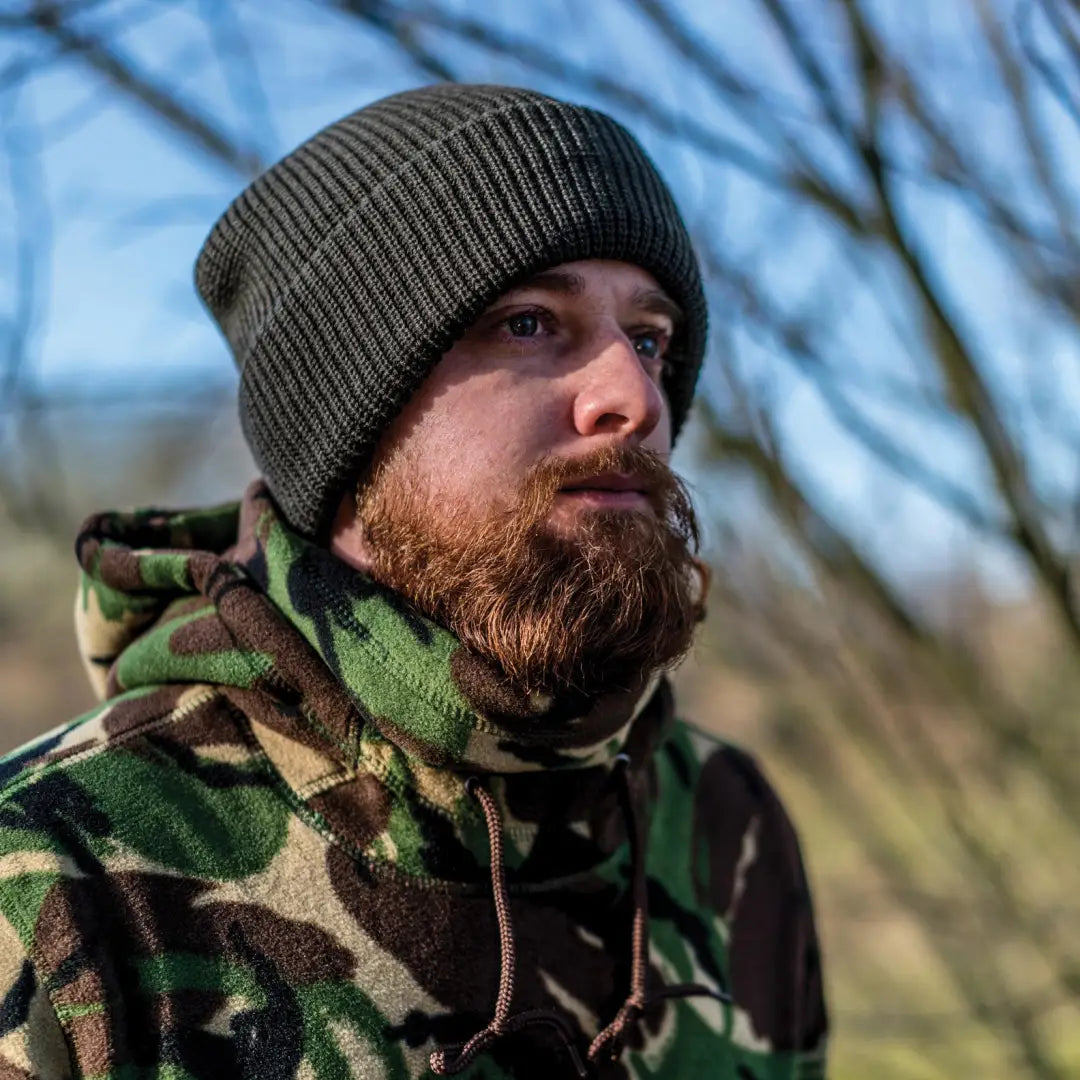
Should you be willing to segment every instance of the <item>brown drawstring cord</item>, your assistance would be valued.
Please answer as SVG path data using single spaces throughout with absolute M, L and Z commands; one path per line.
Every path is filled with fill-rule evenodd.
M 593 1040 L 588 1050 L 588 1058 L 592 1063 L 598 1060 L 605 1046 L 611 1044 L 613 1057 L 618 1043 L 627 1027 L 635 1021 L 646 1005 L 646 984 L 648 957 L 648 917 L 646 872 L 643 845 L 644 838 L 631 787 L 629 755 L 621 752 L 614 761 L 620 777 L 619 794 L 631 846 L 633 922 L 632 927 L 630 993 L 614 1018 Z
M 486 820 L 490 849 L 491 881 L 500 941 L 500 971 L 498 995 L 491 1021 L 462 1045 L 436 1049 L 430 1056 L 430 1067 L 437 1076 L 457 1075 L 499 1038 L 529 1026 L 543 1024 L 553 1027 L 563 1042 L 578 1077 L 584 1080 L 589 1074 L 575 1046 L 573 1030 L 564 1018 L 552 1010 L 532 1009 L 509 1015 L 514 986 L 516 952 L 505 875 L 502 829 L 498 808 L 492 797 L 473 776 L 466 783 L 466 791 L 480 802 Z M 620 777 L 620 799 L 631 846 L 633 919 L 630 993 L 613 1021 L 599 1033 L 588 1048 L 588 1061 L 597 1063 L 606 1045 L 610 1047 L 610 1057 L 617 1057 L 620 1042 L 627 1028 L 646 1010 L 667 999 L 706 996 L 731 1004 L 730 995 L 699 984 L 690 983 L 661 988 L 648 996 L 646 992 L 648 961 L 648 914 L 644 832 L 631 788 L 629 756 L 622 752 L 615 760 Z
M 579 1078 L 585 1078 L 588 1074 L 573 1043 L 573 1032 L 568 1023 L 555 1012 L 539 1009 L 526 1010 L 510 1017 L 509 1012 L 513 993 L 516 953 L 505 874 L 501 821 L 495 801 L 474 776 L 466 782 L 466 790 L 480 802 L 486 820 L 490 849 L 491 881 L 500 941 L 500 966 L 499 989 L 493 1014 L 488 1024 L 461 1046 L 436 1049 L 430 1056 L 430 1068 L 438 1076 L 457 1074 L 500 1037 L 533 1025 L 545 1024 L 553 1027 L 562 1039 Z
M 631 787 L 630 758 L 626 753 L 620 753 L 615 760 L 621 781 L 619 793 L 631 847 L 632 899 L 634 910 L 632 929 L 630 993 L 614 1019 L 592 1041 L 587 1055 L 590 1062 L 596 1063 L 607 1046 L 612 1059 L 616 1058 L 621 1041 L 626 1031 L 646 1010 L 667 999 L 701 996 L 708 996 L 725 1003 L 731 1003 L 731 996 L 699 984 L 689 983 L 661 988 L 651 995 L 646 992 L 648 961 L 648 892 L 646 870 L 644 829 Z

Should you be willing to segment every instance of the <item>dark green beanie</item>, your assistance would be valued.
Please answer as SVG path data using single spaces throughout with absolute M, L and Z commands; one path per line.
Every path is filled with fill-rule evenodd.
M 704 351 L 706 312 L 698 265 L 686 230 L 667 188 L 641 147 L 621 125 L 602 113 L 517 88 L 444 84 L 395 95 L 365 107 L 324 129 L 254 181 L 227 209 L 204 244 L 196 265 L 196 286 L 230 344 L 240 371 L 239 410 L 245 438 L 289 524 L 307 536 L 324 537 L 343 493 L 369 461 L 379 438 L 444 352 L 502 292 L 542 270 L 567 261 L 595 258 L 627 261 L 650 271 L 687 316 L 672 345 L 673 365 L 665 384 L 676 434 L 686 416 Z

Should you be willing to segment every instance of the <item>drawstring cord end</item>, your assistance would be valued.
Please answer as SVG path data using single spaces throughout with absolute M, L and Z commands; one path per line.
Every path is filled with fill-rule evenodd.
M 430 1069 L 438 1076 L 450 1076 L 461 1072 L 480 1054 L 501 1037 L 529 1026 L 542 1025 L 553 1027 L 561 1039 L 579 1080 L 587 1080 L 588 1072 L 573 1042 L 574 1034 L 565 1020 L 555 1012 L 542 1009 L 526 1010 L 510 1016 L 510 1008 L 514 987 L 516 952 L 505 873 L 502 825 L 496 800 L 484 788 L 477 777 L 468 777 L 465 786 L 467 793 L 479 802 L 484 814 L 489 838 L 491 882 L 500 942 L 500 970 L 498 995 L 492 1017 L 488 1024 L 463 1044 L 436 1049 L 429 1057 Z
M 589 1072 L 575 1045 L 575 1033 L 565 1018 L 553 1010 L 535 1009 L 509 1014 L 514 987 L 516 952 L 505 873 L 502 825 L 498 805 L 475 775 L 465 782 L 466 792 L 480 803 L 487 824 L 491 861 L 491 882 L 500 942 L 499 992 L 492 1017 L 488 1024 L 463 1044 L 438 1048 L 429 1057 L 431 1071 L 438 1076 L 457 1075 L 501 1037 L 531 1026 L 545 1025 L 556 1029 L 579 1080 L 587 1080 Z M 644 1012 L 665 1000 L 705 995 L 730 1005 L 730 995 L 694 983 L 663 988 L 649 996 L 646 991 L 648 964 L 648 912 L 644 830 L 631 786 L 630 757 L 622 752 L 615 759 L 615 768 L 620 780 L 619 793 L 631 846 L 632 897 L 634 910 L 631 950 L 631 982 L 629 994 L 613 1020 L 594 1038 L 587 1051 L 587 1062 L 597 1064 L 606 1051 L 611 1060 L 617 1060 L 627 1031 L 638 1021 Z

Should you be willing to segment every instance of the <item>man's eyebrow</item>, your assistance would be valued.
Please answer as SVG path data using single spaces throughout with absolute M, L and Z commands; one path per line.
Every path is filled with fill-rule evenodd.
M 538 289 L 571 296 L 578 296 L 586 291 L 586 283 L 582 276 L 574 272 L 556 269 L 550 269 L 539 273 L 509 290 L 513 292 L 529 289 Z
M 585 278 L 575 272 L 557 269 L 551 269 L 542 272 L 512 288 L 510 293 L 531 289 L 544 290 L 568 296 L 580 296 L 587 290 Z M 631 294 L 630 303 L 633 308 L 668 317 L 676 328 L 684 319 L 683 310 L 661 289 L 644 287 L 637 289 Z
M 656 314 L 668 317 L 671 321 L 674 327 L 678 327 L 684 319 L 684 314 L 680 306 L 664 292 L 658 289 L 638 289 L 631 298 L 631 303 L 636 308 Z

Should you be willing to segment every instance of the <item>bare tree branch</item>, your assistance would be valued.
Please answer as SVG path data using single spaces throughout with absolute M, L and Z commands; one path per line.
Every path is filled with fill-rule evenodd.
M 1039 49 L 1034 39 L 1033 22 L 1036 0 L 1020 0 L 1017 6 L 1015 16 L 1018 35 L 1025 56 L 1042 78 L 1048 88 L 1076 125 L 1080 128 L 1080 98 L 1070 87 L 1059 71 Z M 1055 0 L 1038 0 L 1038 6 L 1043 12 L 1076 69 L 1080 71 L 1080 42 Z
M 75 30 L 65 21 L 63 9 L 53 3 L 35 2 L 22 17 L 8 15 L 3 18 L 7 24 L 34 28 L 56 43 L 63 52 L 76 57 L 197 146 L 220 162 L 243 176 L 255 176 L 266 164 L 257 151 L 242 146 L 210 119 L 182 102 L 173 91 L 156 83 L 118 50 L 92 35 Z
M 1062 188 L 1055 165 L 1050 159 L 1040 119 L 1029 92 L 1028 77 L 1018 59 L 1013 53 L 1002 26 L 987 4 L 986 0 L 977 0 L 976 7 L 986 40 L 999 68 L 1003 84 L 1007 91 L 1006 98 L 1013 110 L 1020 135 L 1021 145 L 1025 148 L 1035 176 L 1054 215 L 1058 231 L 1074 253 L 1078 250 L 1075 216 L 1066 193 Z
M 761 183 L 778 190 L 795 190 L 810 202 L 826 207 L 833 218 L 860 234 L 874 231 L 874 222 L 863 219 L 844 197 L 822 183 L 818 177 L 784 170 L 735 141 L 707 127 L 694 118 L 670 112 L 658 104 L 652 96 L 595 69 L 579 66 L 527 39 L 506 34 L 477 19 L 453 14 L 428 3 L 400 7 L 377 0 L 358 5 L 369 22 L 374 14 L 392 24 L 400 20 L 412 21 L 460 38 L 498 55 L 508 55 L 536 72 L 558 78 L 568 86 L 600 95 L 631 113 L 661 133 L 677 137 L 696 150 L 730 164 Z M 354 0 L 328 0 L 346 11 L 354 7 Z
M 799 536 L 805 540 L 809 551 L 833 574 L 852 583 L 907 636 L 914 641 L 925 642 L 932 636 L 845 535 L 812 501 L 792 478 L 775 445 L 768 448 L 759 439 L 731 431 L 723 422 L 708 399 L 702 399 L 698 408 L 704 419 L 713 452 L 720 457 L 742 461 L 763 482 L 778 508 Z
M 18 477 L 6 468 L 0 470 L 0 497 L 15 521 L 54 536 L 63 517 L 62 475 L 56 449 L 47 427 L 20 409 L 30 381 L 32 339 L 46 317 L 48 265 L 52 247 L 52 231 L 41 159 L 40 135 L 29 106 L 24 105 L 16 122 L 17 90 L 8 91 L 6 115 L 1 125 L 3 148 L 9 164 L 11 196 L 14 204 L 16 228 L 14 309 L 8 322 L 6 347 L 0 369 L 0 402 L 9 413 L 6 441 L 19 445 L 19 452 L 3 456 L 10 461 L 33 460 L 39 474 L 34 482 L 20 484 Z
M 214 0 L 199 0 L 203 19 L 208 28 L 211 41 L 218 57 L 218 63 L 235 104 L 253 119 L 253 128 L 259 132 L 261 145 L 274 151 L 278 149 L 279 141 L 272 112 L 255 56 L 238 13 L 231 3 L 221 3 Z
M 381 32 L 409 57 L 418 70 L 437 81 L 450 82 L 456 81 L 453 68 L 433 52 L 425 48 L 418 34 L 419 21 L 408 12 L 392 8 L 375 0 L 328 0 L 344 13 L 355 16 Z

